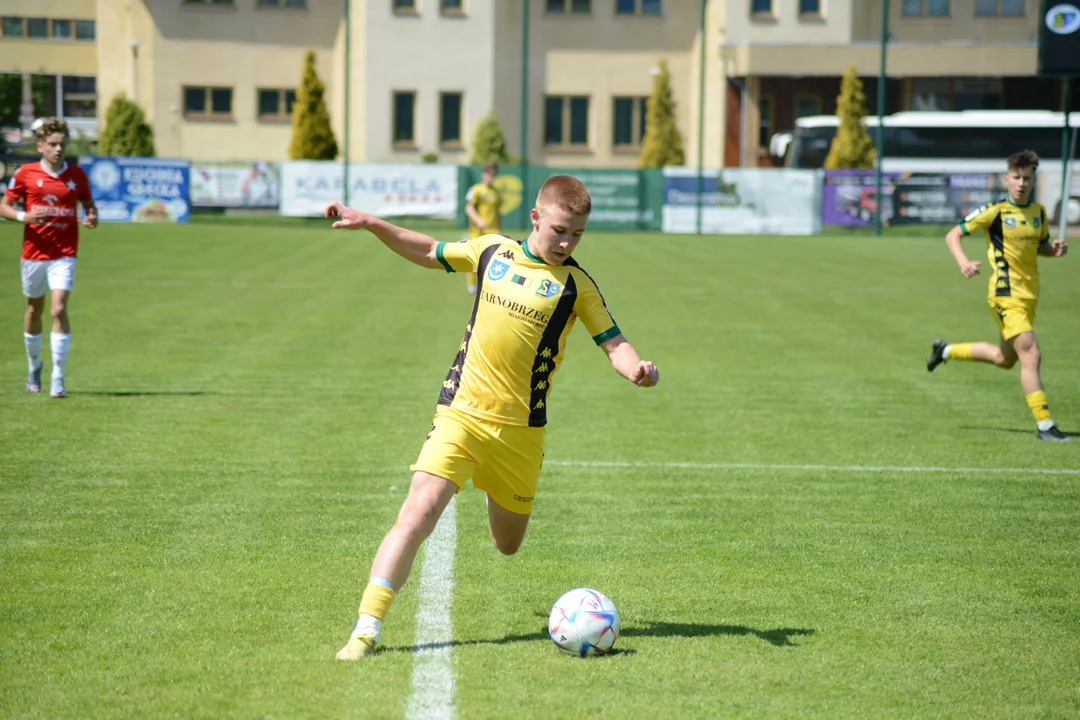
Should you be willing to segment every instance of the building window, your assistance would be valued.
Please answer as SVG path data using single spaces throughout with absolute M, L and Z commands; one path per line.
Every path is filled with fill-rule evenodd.
M 463 0 L 440 0 L 441 12 L 445 14 L 464 14 L 464 5 Z
M 3 19 L 3 37 L 24 37 L 24 18 L 13 16 L 5 16 Z
M 821 0 L 799 0 L 799 10 L 800 16 L 804 16 L 821 17 Z
M 416 0 L 392 0 L 392 9 L 394 13 L 409 14 L 417 14 Z
M 973 109 L 1001 109 L 1004 104 L 1003 81 L 999 78 L 962 78 L 952 79 L 930 78 L 915 78 L 911 80 L 909 106 L 910 110 L 927 110 L 950 111 Z
M 819 97 L 815 96 L 802 96 L 795 99 L 795 114 L 796 118 L 803 117 L 821 115 L 821 101 Z
M 568 12 L 574 14 L 587 14 L 591 13 L 591 0 L 547 0 L 546 5 L 546 12 L 553 14 L 564 14 Z
M 68 117 L 96 117 L 96 78 L 92 76 L 75 76 L 63 75 L 62 80 L 63 116 Z
M 440 93 L 440 146 L 461 147 L 462 107 L 462 93 L 458 92 Z
M 393 111 L 393 143 L 396 145 L 415 146 L 415 114 L 416 92 L 394 92 L 392 105 Z
M 72 39 L 72 25 L 71 20 L 62 20 L 54 19 L 52 22 L 52 37 L 58 39 Z
M 1025 13 L 1024 0 L 976 0 L 975 16 L 1005 16 L 1022 17 Z
M 96 24 L 94 20 L 75 20 L 75 36 L 76 40 L 84 40 L 91 41 L 95 40 L 96 34 Z
M 258 0 L 258 7 L 273 7 L 296 8 L 302 9 L 307 7 L 307 0 Z
M 258 89 L 257 94 L 258 116 L 261 121 L 287 121 L 291 119 L 292 110 L 296 99 L 296 91 L 291 89 Z
M 751 0 L 750 7 L 751 16 L 756 17 L 773 17 L 773 5 L 772 0 Z
M 27 18 L 27 37 L 34 38 L 48 38 L 48 20 L 45 18 Z
M 191 118 L 214 119 L 232 119 L 232 96 L 233 92 L 231 88 L 185 87 L 183 91 L 184 99 L 184 116 Z
M 902 15 L 916 17 L 920 16 L 939 17 L 947 17 L 949 14 L 949 0 L 903 0 L 901 9 Z
M 772 98 L 766 96 L 759 99 L 759 134 L 758 143 L 760 148 L 769 148 L 773 126 L 773 105 Z
M 631 15 L 636 14 L 654 16 L 660 15 L 661 8 L 660 0 L 616 0 L 616 14 L 625 15 Z
M 613 145 L 617 148 L 637 148 L 641 146 L 645 135 L 648 97 L 615 97 L 614 101 L 613 114 L 614 118 L 613 135 Z
M 545 144 L 556 146 L 584 146 L 588 144 L 588 122 L 589 98 L 584 96 L 573 96 L 569 97 L 545 97 Z

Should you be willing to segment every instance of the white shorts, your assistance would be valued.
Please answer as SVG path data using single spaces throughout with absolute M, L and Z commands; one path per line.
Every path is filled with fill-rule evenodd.
M 27 298 L 41 298 L 50 290 L 61 290 L 72 291 L 75 277 L 76 257 L 64 257 L 53 260 L 38 261 L 22 259 L 21 264 L 22 285 L 23 293 Z

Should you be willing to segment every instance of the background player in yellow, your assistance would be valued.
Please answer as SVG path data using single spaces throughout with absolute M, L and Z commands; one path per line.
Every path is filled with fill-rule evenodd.
M 465 196 L 465 211 L 469 219 L 468 238 L 474 239 L 486 234 L 501 232 L 501 218 L 502 198 L 500 192 L 493 184 L 498 171 L 498 164 L 490 163 L 483 166 L 481 182 L 470 187 Z M 470 294 L 476 292 L 477 274 L 469 272 L 467 276 L 467 288 Z
M 985 362 L 1010 370 L 1019 360 L 1021 386 L 1037 424 L 1037 438 L 1063 442 L 1071 439 L 1059 430 L 1052 419 L 1040 375 L 1041 354 L 1034 327 L 1039 288 L 1037 256 L 1062 257 L 1069 251 L 1065 240 L 1050 241 L 1045 207 L 1030 201 L 1039 159 L 1033 151 L 1025 150 L 1009 156 L 1004 180 L 1008 195 L 1008 199 L 977 209 L 946 235 L 946 243 L 963 276 L 968 279 L 978 274 L 981 262 L 969 260 L 962 247 L 962 237 L 984 230 L 992 270 L 989 281 L 989 307 L 1001 334 L 998 344 L 986 342 L 950 344 L 940 339 L 934 341 L 927 365 L 929 372 L 948 360 Z
M 527 239 L 520 243 L 500 235 L 486 235 L 461 243 L 443 243 L 334 202 L 325 209 L 327 218 L 339 217 L 333 229 L 366 229 L 399 255 L 422 267 L 478 274 L 477 294 L 463 339 L 442 386 L 433 425 L 414 465 L 410 490 L 396 520 L 376 551 L 354 631 L 336 658 L 353 661 L 371 654 L 380 640 L 382 625 L 397 594 L 406 582 L 419 547 L 431 533 L 447 505 L 471 476 L 475 486 L 486 492 L 490 534 L 497 549 L 508 556 L 518 551 L 528 526 L 542 461 L 547 404 L 554 374 L 562 362 L 567 335 L 579 319 L 618 373 L 637 386 L 650 387 L 660 380 L 654 363 L 642 360 L 615 323 L 594 281 L 571 257 L 584 232 L 592 208 L 586 188 L 572 176 L 555 176 L 543 184 L 531 213 L 532 229 Z

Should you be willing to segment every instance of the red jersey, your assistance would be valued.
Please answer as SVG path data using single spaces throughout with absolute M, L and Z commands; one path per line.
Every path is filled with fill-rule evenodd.
M 77 252 L 79 229 L 78 225 L 77 206 L 79 202 L 88 203 L 93 202 L 87 175 L 81 168 L 64 163 L 59 172 L 54 172 L 42 162 L 23 164 L 13 175 L 6 191 L 7 198 L 14 203 L 23 201 L 27 212 L 37 209 L 44 209 L 47 218 L 44 223 L 24 226 L 22 259 L 31 260 L 53 260 L 63 257 L 75 257 Z

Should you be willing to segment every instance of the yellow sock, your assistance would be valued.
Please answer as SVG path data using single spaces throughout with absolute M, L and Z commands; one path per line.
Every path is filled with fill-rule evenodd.
M 948 347 L 948 360 L 969 361 L 973 361 L 973 343 L 962 343 L 960 344 L 950 344 Z
M 1051 417 L 1045 393 L 1044 391 L 1040 390 L 1026 395 L 1026 401 L 1033 414 L 1036 421 L 1039 422 L 1050 421 Z
M 396 596 L 395 590 L 376 583 L 369 583 L 364 591 L 359 611 L 361 615 L 371 615 L 380 621 L 384 621 Z

